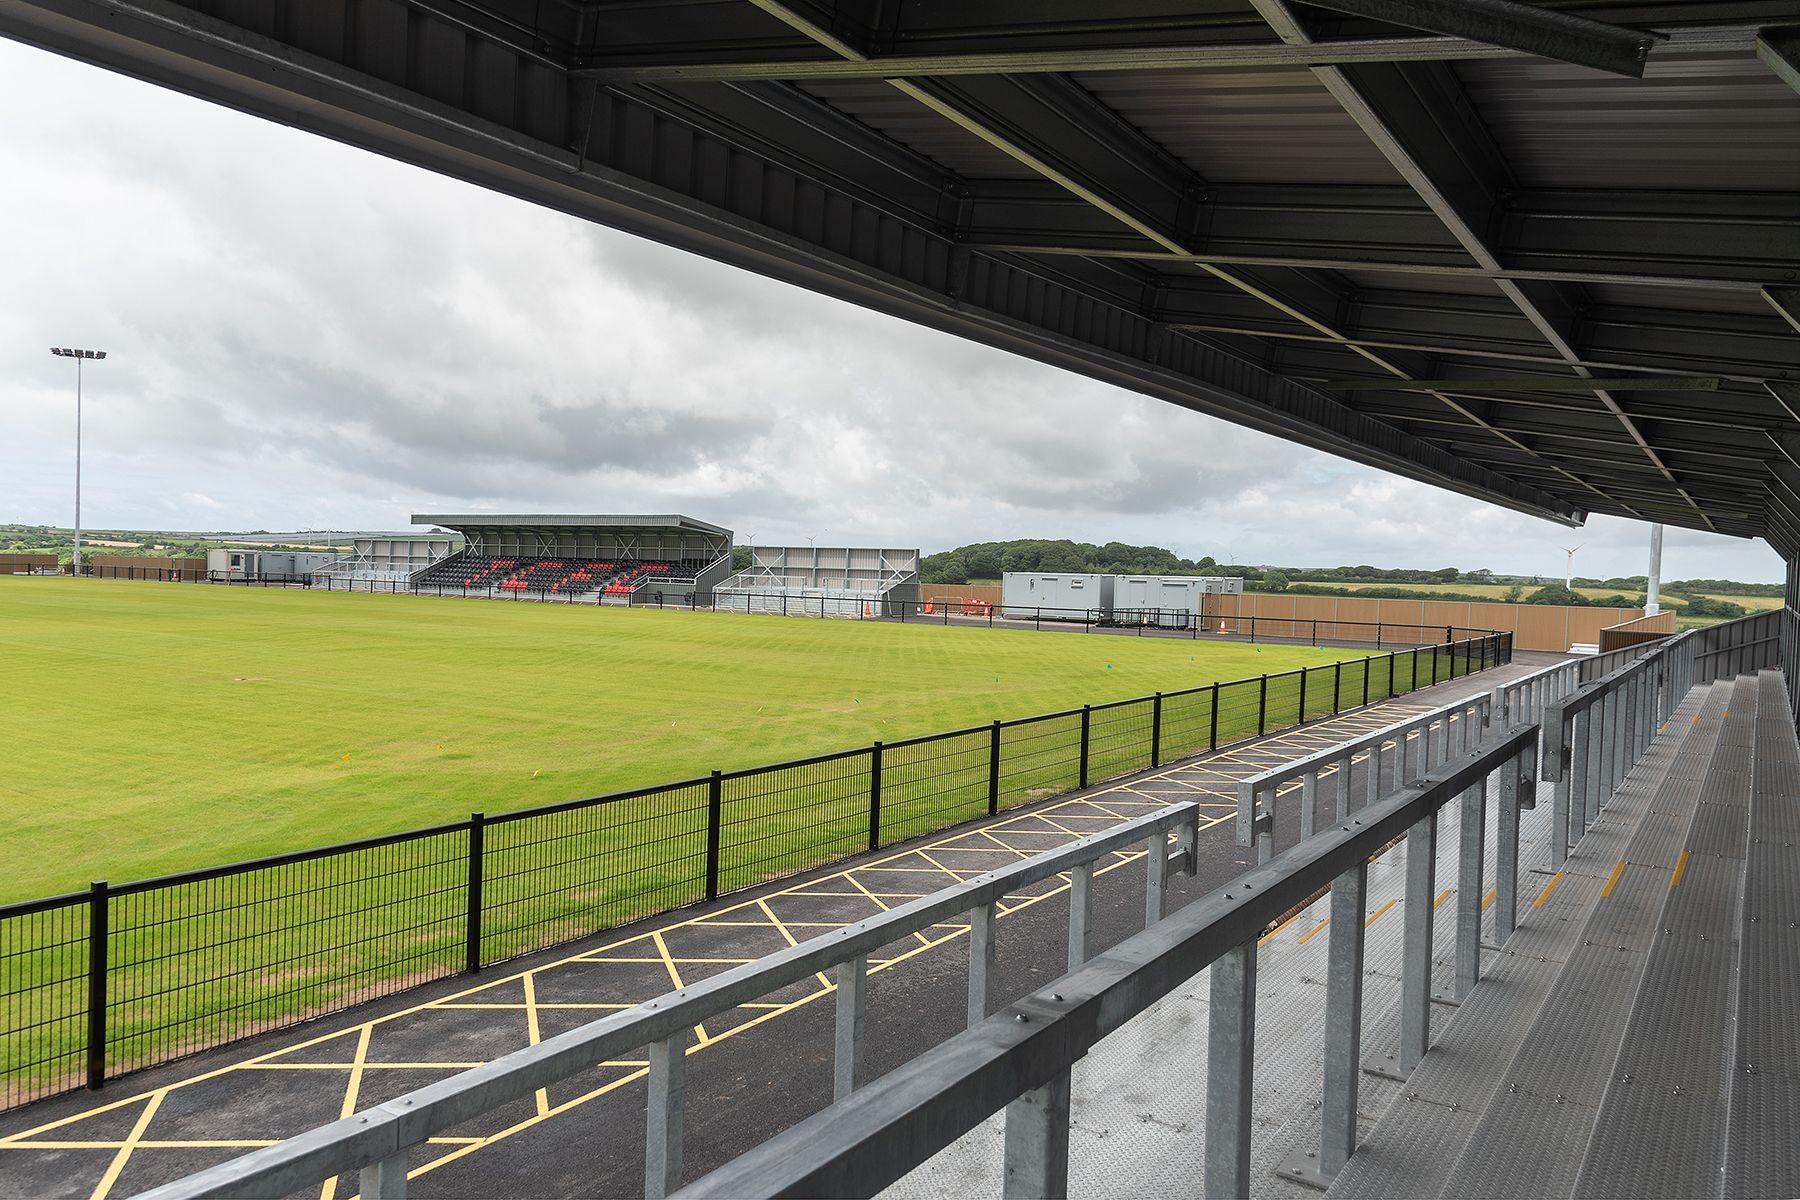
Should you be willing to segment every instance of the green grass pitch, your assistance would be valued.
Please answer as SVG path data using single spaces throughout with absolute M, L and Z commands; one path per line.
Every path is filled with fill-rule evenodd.
M 8 746 L 0 787 L 8 834 L 0 843 L 0 902 L 305 847 L 527 806 L 1093 703 L 1367 655 L 1367 651 L 808 619 L 111 581 L 0 577 L 0 720 Z

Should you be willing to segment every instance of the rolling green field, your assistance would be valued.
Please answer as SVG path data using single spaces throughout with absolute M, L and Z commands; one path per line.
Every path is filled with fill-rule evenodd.
M 0 844 L 0 902 L 84 887 L 90 879 L 123 880 L 576 797 L 1097 702 L 1270 673 L 1367 652 L 743 616 L 111 581 L 0 577 L 0 721 L 9 751 L 0 780 L 8 836 Z

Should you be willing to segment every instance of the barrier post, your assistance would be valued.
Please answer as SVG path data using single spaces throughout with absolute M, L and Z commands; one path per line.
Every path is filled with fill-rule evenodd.
M 1089 758 L 1091 715 L 1091 706 L 1084 704 L 1081 711 L 1079 758 L 1079 787 L 1085 789 L 1089 781 Z
M 996 719 L 991 726 L 989 756 L 988 811 L 989 816 L 997 815 L 999 787 L 1001 747 L 1001 723 Z
M 1299 672 L 1300 679 L 1297 723 L 1304 723 L 1306 719 L 1306 698 L 1308 669 L 1303 667 Z
M 1162 719 L 1163 695 L 1160 691 L 1153 694 L 1150 765 L 1153 769 L 1160 765 L 1160 748 Z
M 1209 750 L 1216 750 L 1218 745 L 1218 715 L 1220 686 L 1216 681 L 1212 687 L 1212 700 L 1210 713 Z
M 471 974 L 478 973 L 482 966 L 481 953 L 484 863 L 485 819 L 483 812 L 473 812 L 470 817 L 466 885 L 466 922 L 465 971 Z
M 1259 705 L 1257 731 L 1259 737 L 1264 735 L 1266 727 L 1267 695 L 1267 687 L 1268 677 L 1265 673 L 1259 680 Z
M 707 843 L 705 871 L 706 900 L 714 900 L 718 896 L 722 793 L 722 773 L 715 769 L 711 774 L 709 784 Z
M 86 1067 L 87 1087 L 92 1090 L 101 1089 L 105 1078 L 108 992 L 108 942 L 109 894 L 107 881 L 93 881 L 90 887 L 88 930 Z
M 871 750 L 870 777 L 870 803 L 868 837 L 868 849 L 872 853 L 880 847 L 880 816 L 882 761 L 882 741 L 874 741 Z

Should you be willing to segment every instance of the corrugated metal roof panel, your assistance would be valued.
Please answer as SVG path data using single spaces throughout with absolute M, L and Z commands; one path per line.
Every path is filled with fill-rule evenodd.
M 801 89 L 962 177 L 973 179 L 1037 179 L 1038 175 L 1025 166 L 881 80 L 809 81 Z
M 1077 82 L 1208 181 L 1224 183 L 1322 183 L 1392 185 L 1404 181 L 1311 73 L 1303 70 L 1217 70 L 1084 73 L 1074 77 Z
M 1477 109 L 1500 144 L 1523 186 L 1535 188 L 1614 188 L 1800 191 L 1800 98 L 1752 55 L 1695 54 L 1653 57 L 1644 80 L 1632 80 L 1536 59 L 1468 62 L 1455 67 Z

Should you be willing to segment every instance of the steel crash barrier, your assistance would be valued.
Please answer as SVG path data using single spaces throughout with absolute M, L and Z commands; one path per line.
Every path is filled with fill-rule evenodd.
M 1362 801 L 1346 789 L 1333 819 L 1263 861 L 1220 889 L 1165 917 L 1165 886 L 1172 872 L 1195 870 L 1196 809 L 1182 804 L 981 877 L 611 1016 L 347 1118 L 146 1193 L 155 1200 L 289 1194 L 356 1171 L 370 1200 L 405 1196 L 405 1151 L 434 1135 L 601 1061 L 648 1045 L 646 1196 L 674 1193 L 681 1185 L 683 1038 L 694 1023 L 823 970 L 835 972 L 834 1103 L 680 1190 L 682 1196 L 873 1195 L 995 1114 L 1003 1111 L 1006 1195 L 1066 1195 L 1072 1067 L 1110 1035 L 1209 967 L 1204 1195 L 1249 1195 L 1258 940 L 1269 927 L 1330 889 L 1319 1152 L 1282 1173 L 1326 1184 L 1355 1152 L 1369 860 L 1403 838 L 1406 845 L 1399 1068 L 1410 1073 L 1428 1049 L 1439 814 L 1459 803 L 1454 994 L 1478 987 L 1487 805 L 1494 791 L 1496 937 L 1503 941 L 1516 926 L 1520 809 L 1533 804 L 1536 774 L 1581 799 L 1560 827 L 1579 830 L 1608 800 L 1692 683 L 1703 682 L 1711 647 L 1687 634 L 1608 661 L 1557 665 L 1263 775 L 1249 784 L 1251 828 L 1261 837 L 1259 803 L 1312 777 L 1316 805 L 1319 777 L 1388 744 L 1401 748 L 1370 772 Z M 868 952 L 902 935 L 964 914 L 970 926 L 967 1029 L 870 1083 L 861 1077 L 863 1004 Z M 1071 879 L 1067 974 L 1008 1005 L 996 1006 L 988 985 L 994 945 L 994 905 L 1006 892 L 1066 871 Z M 1096 954 L 1092 917 L 1094 863 L 1102 856 L 1141 843 L 1147 846 L 1144 931 Z M 1735 648 L 1755 641 L 1741 629 L 1723 636 Z M 1542 711 L 1542 721 L 1499 717 Z

